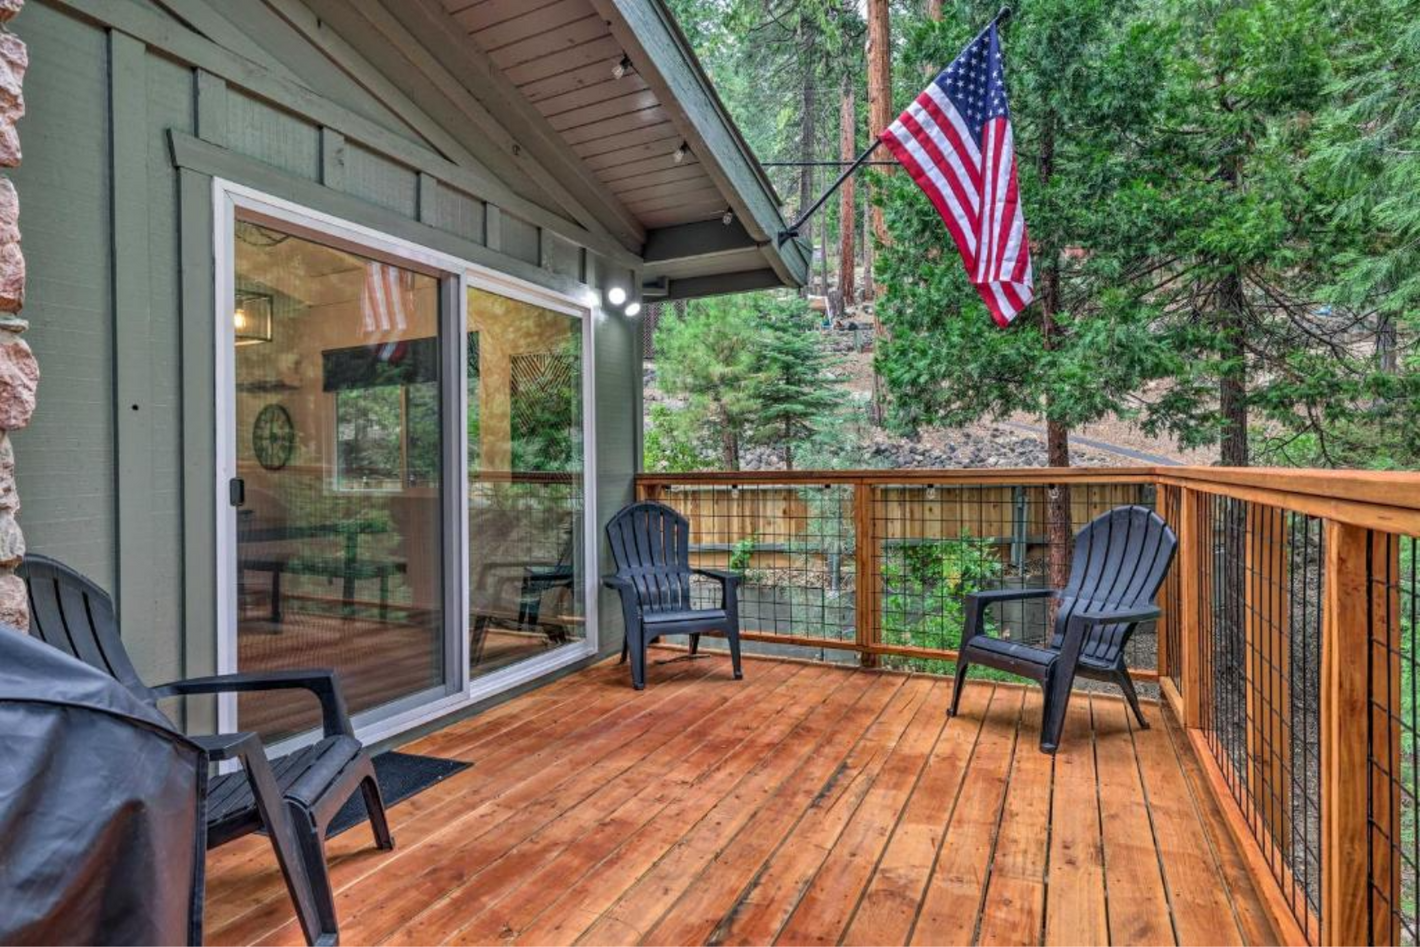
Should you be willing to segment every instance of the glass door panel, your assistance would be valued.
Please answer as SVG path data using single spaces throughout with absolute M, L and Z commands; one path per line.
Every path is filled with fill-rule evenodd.
M 479 289 L 470 289 L 467 300 L 470 634 L 471 676 L 478 677 L 585 638 L 582 323 L 580 318 Z
M 239 220 L 235 224 L 234 379 L 237 473 L 245 493 L 237 511 L 237 665 L 243 671 L 322 666 L 339 670 L 350 712 L 405 709 L 433 692 L 443 695 L 447 672 L 443 637 L 440 426 L 439 279 L 253 222 Z M 300 733 L 320 724 L 316 702 L 302 692 L 241 695 L 237 725 L 271 739 Z

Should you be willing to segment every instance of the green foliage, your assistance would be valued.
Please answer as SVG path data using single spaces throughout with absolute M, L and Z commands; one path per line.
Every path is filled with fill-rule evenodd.
M 713 469 L 718 461 L 716 455 L 704 449 L 705 434 L 695 428 L 694 419 L 688 412 L 674 410 L 665 404 L 652 404 L 648 409 L 645 427 L 644 452 L 644 466 L 649 472 L 670 473 L 685 473 Z
M 660 385 L 667 394 L 686 400 L 680 412 L 653 405 L 646 444 L 646 465 L 654 470 L 699 469 L 715 466 L 706 445 L 715 442 L 721 469 L 739 470 L 742 449 L 749 444 L 766 445 L 785 458 L 788 467 L 800 456 L 831 466 L 844 444 L 833 371 L 837 364 L 827 350 L 810 311 L 801 299 L 789 295 L 761 293 L 693 301 L 680 312 L 668 312 L 658 325 L 656 336 L 657 368 Z
M 739 539 L 734 544 L 728 562 L 729 569 L 743 576 L 748 569 L 757 544 L 758 539 L 757 534 Z
M 753 381 L 752 394 L 758 408 L 751 433 L 755 440 L 772 447 L 783 457 L 786 469 L 793 469 L 796 449 L 799 444 L 812 441 L 827 431 L 827 423 L 842 395 L 833 389 L 833 371 L 838 362 L 829 355 L 816 328 L 817 318 L 799 300 L 788 297 L 771 298 L 761 313 L 761 330 L 756 344 L 760 365 Z
M 887 545 L 881 568 L 884 593 L 881 607 L 883 644 L 954 650 L 960 648 L 964 619 L 964 596 L 994 585 L 1002 573 L 1002 563 L 990 544 L 963 532 L 958 539 L 933 541 L 910 545 Z M 911 667 L 944 674 L 952 670 L 952 662 L 912 659 Z M 1009 680 L 1009 676 L 987 669 L 978 669 L 978 675 Z M 995 626 L 988 617 L 987 631 L 994 634 Z
M 752 391 L 757 368 L 753 340 L 759 331 L 755 310 L 746 296 L 729 296 L 691 302 L 681 311 L 667 311 L 656 331 L 657 372 L 661 387 L 667 394 L 687 399 L 687 409 L 719 438 L 720 462 L 724 469 L 739 470 L 740 452 L 745 432 L 754 423 L 759 406 Z

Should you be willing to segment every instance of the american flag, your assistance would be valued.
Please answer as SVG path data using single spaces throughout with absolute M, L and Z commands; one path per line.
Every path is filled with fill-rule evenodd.
M 1025 219 L 1020 205 L 1012 131 L 997 28 L 994 22 L 973 41 L 879 137 L 933 203 L 953 236 L 968 275 L 999 326 L 1007 326 L 1033 299 L 1033 281 Z
M 392 337 L 408 329 L 408 313 L 413 311 L 413 301 L 415 274 L 399 267 L 375 261 L 367 261 L 360 300 L 362 320 L 362 334 L 381 361 L 398 361 L 406 349 L 404 340 Z

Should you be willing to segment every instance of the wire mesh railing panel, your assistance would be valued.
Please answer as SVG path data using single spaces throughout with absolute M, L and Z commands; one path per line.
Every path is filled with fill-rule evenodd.
M 1179 693 L 1182 688 L 1182 630 L 1185 604 L 1182 600 L 1181 569 L 1176 561 L 1165 577 L 1164 584 L 1159 596 L 1159 601 L 1164 613 L 1159 629 L 1159 656 L 1158 669 L 1161 676 L 1170 679 Z M 1181 526 L 1182 508 L 1182 490 L 1175 486 L 1164 486 L 1159 488 L 1157 500 L 1159 514 L 1177 532 Z
M 667 487 L 656 497 L 690 520 L 691 567 L 727 569 L 743 575 L 738 598 L 742 631 L 781 637 L 788 643 L 851 642 L 855 639 L 856 596 L 854 486 L 838 484 L 711 484 Z M 718 598 L 718 585 L 696 586 L 697 606 Z
M 1063 587 L 1068 581 L 1075 533 L 1089 521 L 1115 507 L 1134 503 L 1153 507 L 1156 489 L 1150 484 L 1027 485 L 887 484 L 874 487 L 872 516 L 878 596 L 875 636 L 884 646 L 955 651 L 961 644 L 965 595 L 985 589 Z M 1054 607 L 1048 598 L 999 604 L 987 618 L 991 634 L 1035 646 L 1049 645 L 1054 625 Z M 1153 622 L 1138 628 L 1125 651 L 1129 667 L 1153 669 L 1157 663 Z M 951 670 L 950 662 L 904 656 L 884 658 L 889 663 L 936 671 Z M 973 668 L 972 674 L 996 675 L 987 668 Z
M 1420 772 L 1420 746 L 1417 742 L 1420 710 L 1416 632 L 1420 611 L 1420 578 L 1417 574 L 1417 538 L 1373 531 L 1370 535 L 1367 565 L 1370 642 L 1368 661 L 1368 760 L 1367 847 L 1370 944 L 1420 944 L 1420 802 L 1417 798 L 1417 776 Z
M 1321 656 L 1324 574 L 1324 522 L 1318 518 L 1236 498 L 1203 494 L 1200 499 L 1194 533 L 1201 545 L 1197 617 L 1201 640 L 1199 685 L 1202 689 L 1207 743 L 1291 912 L 1311 940 L 1321 915 Z

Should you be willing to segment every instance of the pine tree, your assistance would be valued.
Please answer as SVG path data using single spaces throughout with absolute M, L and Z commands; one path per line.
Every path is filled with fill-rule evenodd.
M 719 443 L 720 460 L 725 470 L 739 470 L 742 443 L 759 411 L 752 391 L 758 363 L 753 338 L 759 330 L 750 296 L 729 296 L 689 302 L 683 314 L 668 315 L 658 324 L 655 340 L 658 375 L 664 392 L 688 399 L 687 410 L 702 421 L 701 429 L 712 430 Z
M 761 313 L 761 332 L 754 342 L 757 353 L 757 373 L 752 386 L 752 396 L 756 404 L 755 439 L 771 447 L 783 456 L 785 469 L 793 469 L 796 451 L 822 433 L 841 398 L 833 372 L 837 363 L 828 352 L 822 336 L 814 328 L 815 316 L 797 299 L 767 298 Z

